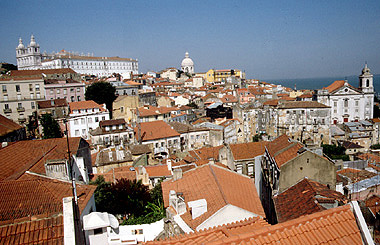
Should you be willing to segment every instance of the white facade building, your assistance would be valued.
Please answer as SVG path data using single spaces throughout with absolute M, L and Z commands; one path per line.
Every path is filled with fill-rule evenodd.
M 109 111 L 100 105 L 93 101 L 80 101 L 76 102 L 69 103 L 70 112 L 68 121 L 69 125 L 69 137 L 81 137 L 85 139 L 89 139 L 89 130 L 95 129 L 99 127 L 99 121 L 109 120 Z
M 347 81 L 339 80 L 341 81 L 336 81 L 327 87 L 322 89 L 317 92 L 317 101 L 331 107 L 331 122 L 332 124 L 371 119 L 373 118 L 374 92 L 373 81 L 373 77 L 366 63 L 359 78 L 359 88 L 356 88 L 347 83 Z
M 46 54 L 47 53 L 41 54 L 39 45 L 37 44 L 33 35 L 32 34 L 30 44 L 26 47 L 23 45 L 21 37 L 19 40 L 19 44 L 16 50 L 17 65 L 19 70 L 42 69 L 50 69 L 71 68 L 76 72 L 81 74 L 94 75 L 99 77 L 112 75 L 113 73 L 117 73 L 123 76 L 123 78 L 130 78 L 130 74 L 138 74 L 138 60 L 128 58 L 112 57 L 95 57 L 91 55 L 76 54 L 68 52 L 64 50 L 58 53 Z

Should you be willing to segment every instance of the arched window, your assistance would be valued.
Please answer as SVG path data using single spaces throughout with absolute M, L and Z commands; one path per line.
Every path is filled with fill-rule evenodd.
M 369 79 L 367 79 L 366 82 L 366 87 L 369 87 Z

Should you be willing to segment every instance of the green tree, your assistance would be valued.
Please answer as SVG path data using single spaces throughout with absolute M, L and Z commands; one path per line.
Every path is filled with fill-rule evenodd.
M 111 183 L 105 181 L 104 177 L 103 176 L 99 176 L 95 181 L 90 182 L 91 185 L 96 185 L 97 187 L 94 194 L 95 200 L 95 204 L 98 212 L 107 212 L 111 213 L 113 212 L 109 212 L 113 209 L 113 204 L 116 200 L 115 201 L 115 196 L 112 192 L 110 186 L 111 188 Z
M 44 139 L 53 138 L 61 138 L 63 135 L 59 125 L 57 121 L 53 118 L 51 114 L 43 114 L 40 119 L 40 122 L 43 128 L 43 137 Z
M 116 89 L 110 83 L 106 82 L 96 82 L 87 87 L 85 94 L 85 99 L 88 100 L 92 100 L 99 104 L 101 104 L 105 103 L 107 108 L 108 109 L 110 114 L 110 118 L 112 118 L 112 105 L 113 101 L 118 97 L 115 95 Z
M 375 102 L 374 107 L 373 114 L 373 118 L 379 118 L 380 116 L 380 111 L 379 107 Z
M 349 156 L 345 154 L 345 150 L 347 150 L 342 146 L 338 145 L 334 145 L 322 144 L 323 152 L 325 154 L 330 158 L 333 159 L 343 159 L 341 160 L 347 161 L 349 160 Z

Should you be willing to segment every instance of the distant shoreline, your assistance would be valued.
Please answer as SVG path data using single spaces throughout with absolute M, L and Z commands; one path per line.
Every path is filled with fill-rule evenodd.
M 350 75 L 352 76 L 340 77 L 331 77 L 313 78 L 309 78 L 287 79 L 276 79 L 272 80 L 266 79 L 260 80 L 270 83 L 280 85 L 294 89 L 295 84 L 297 89 L 297 90 L 304 89 L 311 89 L 309 90 L 321 89 L 328 86 L 337 80 L 347 80 L 349 84 L 355 87 L 358 87 L 359 81 L 358 75 Z M 380 74 L 374 74 L 374 88 L 376 92 L 380 92 Z

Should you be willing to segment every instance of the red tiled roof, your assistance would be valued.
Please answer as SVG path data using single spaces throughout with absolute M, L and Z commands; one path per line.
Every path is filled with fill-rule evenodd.
M 13 121 L 7 118 L 2 115 L 0 115 L 0 136 L 4 136 L 7 135 L 7 134 L 20 129 L 23 127 Z
M 193 220 L 189 210 L 180 217 L 194 230 L 207 219 L 223 207 L 230 204 L 248 211 L 265 218 L 265 214 L 263 209 L 255 187 L 254 180 L 250 178 L 218 166 L 212 164 L 208 164 L 194 169 L 183 174 L 182 178 L 175 181 L 173 179 L 162 182 L 162 189 L 165 208 L 169 206 L 169 194 L 170 190 L 174 190 L 177 192 L 182 192 L 186 202 L 202 199 L 206 199 L 207 203 L 207 212 Z
M 274 100 L 269 100 L 264 102 L 263 105 L 276 106 L 278 105 L 278 101 L 280 100 L 276 99 Z
M 182 235 L 179 237 L 172 237 L 164 240 L 147 242 L 147 244 L 205 244 L 216 241 L 220 240 L 222 238 L 226 238 L 232 235 L 236 235 L 243 234 L 252 230 L 260 229 L 261 228 L 270 226 L 265 220 L 259 217 L 253 217 L 248 219 L 237 222 L 235 222 L 221 226 L 218 226 L 213 228 L 207 229 L 200 231 Z
M 28 170 L 36 173 L 45 174 L 45 165 L 46 160 L 68 159 L 66 138 L 54 138 L 52 139 L 19 141 L 9 145 L 7 147 L 0 149 L 0 180 L 12 180 L 17 179 Z M 81 138 L 77 137 L 73 138 L 69 138 L 70 148 L 74 155 L 78 149 Z
M 160 139 L 179 136 L 181 135 L 173 129 L 165 122 L 160 120 L 158 121 L 148 122 L 144 122 L 140 123 L 141 131 L 142 141 L 146 141 Z M 137 126 L 134 130 L 135 132 L 135 136 L 138 137 Z
M 342 175 L 349 178 L 353 184 L 354 183 L 355 183 L 365 179 L 368 179 L 373 177 L 376 176 L 376 173 L 370 172 L 366 170 L 359 170 L 350 168 L 346 168 L 339 171 L 337 171 L 337 175 Z
M 122 166 L 124 167 L 120 167 L 114 168 L 105 173 L 98 173 L 93 175 L 92 180 L 95 181 L 99 176 L 103 176 L 106 182 L 115 182 L 120 179 L 136 180 L 136 172 L 135 170 L 131 170 L 131 166 Z
M 167 240 L 155 241 L 151 244 L 236 244 L 362 244 L 362 239 L 360 231 L 357 225 L 355 217 L 349 205 L 339 207 L 300 217 L 277 225 L 269 226 L 264 223 L 259 226 L 252 224 L 253 226 L 236 223 L 236 230 L 234 230 L 227 225 L 225 225 L 215 228 L 193 233 L 183 235 Z
M 364 153 L 357 156 L 360 159 L 364 160 L 368 160 L 368 162 L 373 163 L 380 163 L 380 156 L 372 153 Z
M 25 174 L 21 179 L 9 181 L 0 181 L 0 221 L 11 221 L 25 217 L 29 217 L 44 214 L 55 214 L 62 213 L 63 208 L 62 198 L 72 196 L 72 186 L 70 182 L 67 182 L 40 176 L 29 174 Z M 77 193 L 80 212 L 83 211 L 92 196 L 97 186 L 83 185 L 77 183 Z
M 62 98 L 64 99 L 45 100 L 43 101 L 37 101 L 38 107 L 40 109 L 50 108 L 59 107 L 63 107 L 68 106 L 66 99 Z
M 360 231 L 357 225 L 355 217 L 349 205 L 343 206 L 327 210 L 304 216 L 279 224 L 259 229 L 252 230 L 246 233 L 232 236 L 228 238 L 224 238 L 208 244 L 325 244 L 329 243 L 334 244 L 362 244 L 362 239 Z
M 304 146 L 297 142 L 291 142 L 286 134 L 280 136 L 271 142 L 268 143 L 266 147 L 270 155 L 274 158 L 276 162 L 278 167 L 280 167 L 285 163 L 292 159 L 298 155 L 298 150 L 302 148 Z
M 164 165 L 146 166 L 145 167 L 146 170 L 150 178 L 151 177 L 167 177 L 172 176 L 171 170 L 170 172 L 168 169 L 168 167 L 165 163 Z
M 337 201 L 341 203 L 347 199 L 340 193 L 330 189 L 327 186 L 315 181 L 310 180 L 306 178 L 301 181 L 286 190 L 280 194 L 274 197 L 274 201 L 278 220 L 279 223 L 281 223 L 291 219 L 297 218 L 303 215 L 314 213 L 326 209 L 318 203 L 319 198 L 324 198 L 332 199 L 332 201 Z
M 195 150 L 189 152 L 190 155 L 194 158 L 198 160 L 207 160 L 211 159 L 218 160 L 219 158 L 219 150 L 224 146 L 222 145 L 214 147 L 205 147 Z
M 262 155 L 265 153 L 265 146 L 269 143 L 265 141 L 260 141 L 262 142 L 254 142 L 235 144 L 230 144 L 230 146 L 233 156 L 235 160 L 240 160 L 251 159 L 257 156 Z
M 64 232 L 63 215 L 59 215 L 30 221 L 23 221 L 8 225 L 0 226 L 0 244 L 22 244 L 26 245 L 39 244 L 64 244 Z
M 316 101 L 294 101 L 292 102 L 283 102 L 279 107 L 284 109 L 289 108 L 329 108 L 329 106 L 327 106 Z
M 380 210 L 380 197 L 376 195 L 374 195 L 370 197 L 365 201 L 365 206 L 369 208 L 374 217 L 376 217 L 376 215 Z
M 326 87 L 323 88 L 327 90 L 328 90 L 329 93 L 331 93 L 337 90 L 345 85 L 346 81 L 342 80 L 336 80 L 338 81 L 334 81 L 333 83 Z M 355 89 L 354 87 L 349 84 L 348 85 L 348 86 L 354 89 Z
M 59 69 L 47 69 L 29 70 L 12 70 L 11 72 L 11 76 L 30 76 L 34 75 L 51 74 L 63 74 L 72 73 L 76 73 L 75 71 L 70 68 L 63 68 Z
M 99 122 L 99 126 L 101 127 L 106 126 L 110 126 L 124 124 L 126 123 L 124 119 L 113 119 L 109 120 L 104 120 Z
M 87 101 L 81 101 L 73 102 L 69 103 L 70 113 L 74 112 L 73 111 L 73 110 L 90 109 L 99 108 L 101 112 L 102 111 L 106 111 L 102 106 L 98 104 L 94 101 L 93 100 L 89 100 Z

